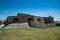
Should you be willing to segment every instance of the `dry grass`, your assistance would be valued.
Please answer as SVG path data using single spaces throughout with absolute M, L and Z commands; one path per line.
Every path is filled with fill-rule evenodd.
M 55 27 L 51 28 L 47 28 L 45 29 L 37 28 L 19 28 L 7 29 L 3 29 L 5 28 L 0 29 L 0 40 L 60 40 L 60 27 Z

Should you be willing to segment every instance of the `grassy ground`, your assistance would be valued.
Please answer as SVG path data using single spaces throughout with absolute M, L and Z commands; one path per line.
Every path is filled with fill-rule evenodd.
M 0 29 L 0 40 L 60 40 L 60 27 L 53 27 L 51 28 L 42 29 L 40 28 L 20 28 L 8 29 L 3 29 L 5 28 Z

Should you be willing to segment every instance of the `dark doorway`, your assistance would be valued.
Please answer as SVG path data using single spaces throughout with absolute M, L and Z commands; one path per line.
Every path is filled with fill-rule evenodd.
M 42 21 L 39 19 L 37 19 L 37 21 Z
M 18 18 L 15 18 L 14 21 L 18 21 Z
M 31 25 L 31 21 L 35 21 L 34 20 L 33 18 L 28 18 L 27 21 L 30 27 L 33 27 Z
M 13 22 L 18 22 L 19 21 L 18 18 L 14 18 Z
M 34 19 L 32 18 L 28 18 L 27 21 L 34 21 Z

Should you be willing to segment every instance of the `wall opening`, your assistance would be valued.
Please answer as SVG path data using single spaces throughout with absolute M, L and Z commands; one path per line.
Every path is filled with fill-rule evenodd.
M 39 19 L 37 19 L 37 21 L 42 21 Z
M 27 21 L 30 27 L 33 27 L 31 25 L 31 21 L 35 21 L 34 20 L 33 18 L 27 18 Z
M 27 21 L 34 21 L 34 19 L 32 18 L 27 18 Z
M 18 18 L 14 18 L 13 22 L 18 22 L 20 20 Z

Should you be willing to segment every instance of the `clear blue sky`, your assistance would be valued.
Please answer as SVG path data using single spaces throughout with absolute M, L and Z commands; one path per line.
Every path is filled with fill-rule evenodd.
M 10 15 L 14 16 L 12 15 L 17 15 L 18 12 L 29 14 L 35 15 L 37 16 L 41 16 L 45 17 L 43 16 L 48 17 L 50 14 L 53 18 L 54 17 L 55 22 L 56 20 L 60 21 L 60 0 L 0 0 L 0 19 L 2 20 L 7 18 L 7 16 L 12 16 Z

